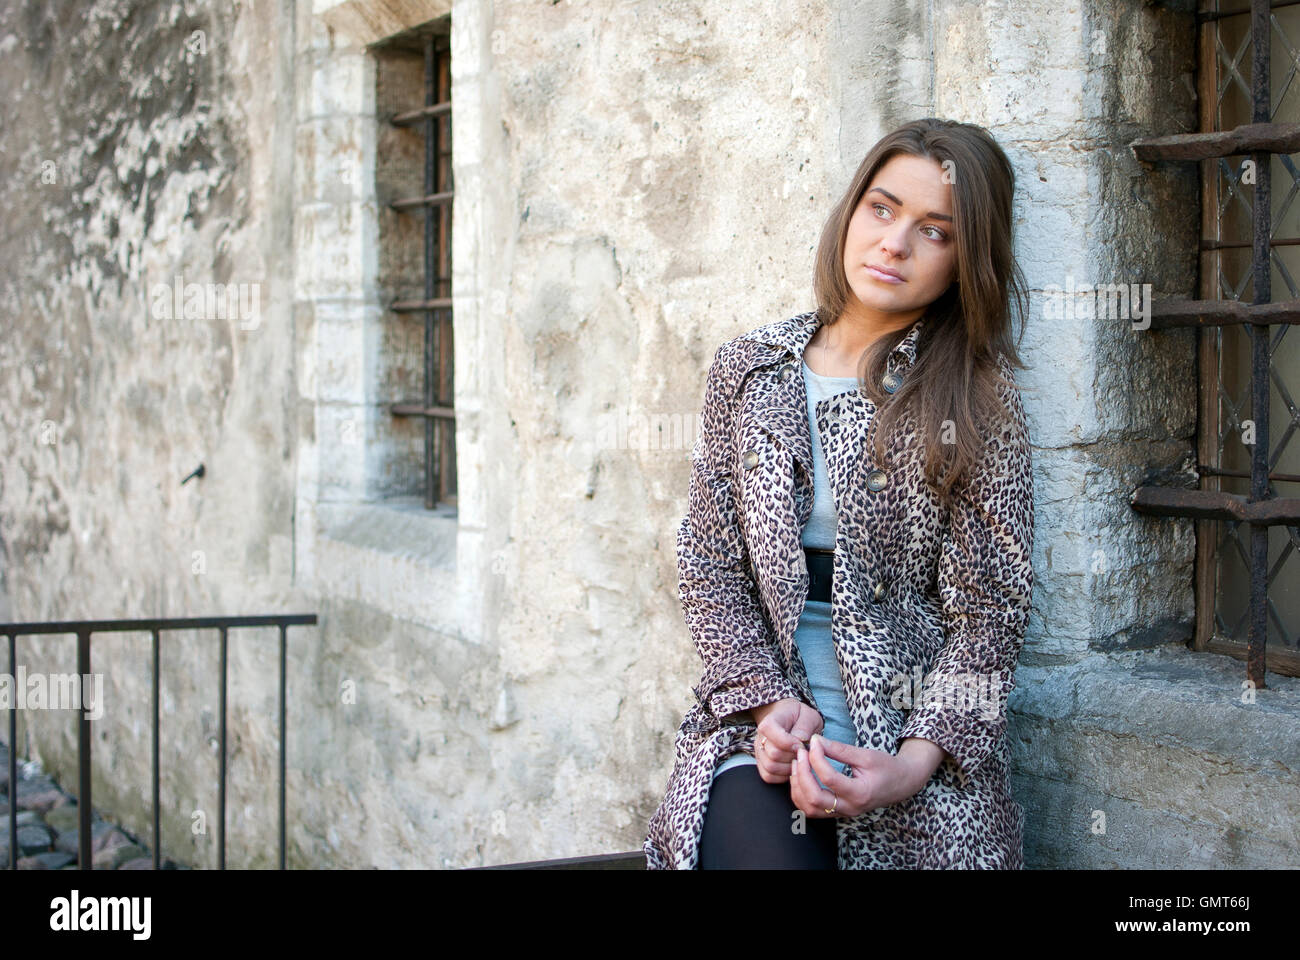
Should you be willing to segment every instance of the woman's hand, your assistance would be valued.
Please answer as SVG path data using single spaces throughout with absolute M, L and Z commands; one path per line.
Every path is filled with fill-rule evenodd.
M 810 818 L 854 817 L 870 810 L 895 804 L 909 798 L 922 789 L 936 768 L 944 752 L 935 744 L 900 752 L 896 755 L 814 736 L 810 748 L 798 750 L 791 781 L 791 801 Z M 850 766 L 851 774 L 840 773 L 839 769 L 844 763 Z
M 824 720 L 818 711 L 797 699 L 784 699 L 755 708 L 750 711 L 757 725 L 754 754 L 761 779 L 768 783 L 785 783 L 789 781 L 796 752 L 814 735 L 824 729 Z

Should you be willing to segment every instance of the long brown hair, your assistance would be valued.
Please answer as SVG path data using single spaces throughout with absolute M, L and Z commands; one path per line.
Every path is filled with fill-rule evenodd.
M 877 170 L 894 155 L 906 154 L 933 159 L 942 166 L 951 182 L 957 280 L 926 309 L 914 364 L 896 393 L 891 396 L 880 387 L 889 354 L 907 334 L 908 327 L 881 337 L 866 350 L 858 370 L 862 388 L 876 406 L 875 461 L 884 463 L 886 438 L 901 416 L 913 416 L 925 450 L 925 478 L 946 501 L 977 460 L 985 443 L 983 425 L 1003 415 L 997 354 L 1003 354 L 1012 367 L 1024 368 L 1011 337 L 1011 302 L 1018 304 L 1022 326 L 1027 315 L 1027 286 L 1012 249 L 1014 172 L 1004 152 L 988 132 L 979 126 L 927 117 L 904 125 L 882 138 L 867 154 L 823 228 L 816 260 L 814 288 L 821 323 L 832 324 L 841 317 L 852 294 L 844 270 L 844 245 L 849 222 Z M 955 442 L 940 442 L 945 421 L 952 422 Z

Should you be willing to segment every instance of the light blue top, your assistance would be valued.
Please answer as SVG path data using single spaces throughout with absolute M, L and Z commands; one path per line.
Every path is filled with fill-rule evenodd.
M 804 606 L 794 638 L 807 673 L 814 701 L 825 722 L 822 734 L 828 739 L 856 745 L 856 733 L 849 711 L 831 635 L 831 603 L 807 600 Z M 816 404 L 832 396 L 858 388 L 857 377 L 827 377 L 816 374 L 804 362 L 803 371 L 807 401 L 814 469 L 814 499 L 810 518 L 803 529 L 801 541 L 804 546 L 834 550 L 837 524 L 837 511 L 816 423 Z M 714 777 L 725 770 L 743 764 L 757 764 L 752 755 L 739 751 L 724 759 L 715 769 Z

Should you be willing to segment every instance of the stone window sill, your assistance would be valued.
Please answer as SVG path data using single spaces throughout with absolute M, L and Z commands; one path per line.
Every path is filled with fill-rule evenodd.
M 1180 642 L 1142 650 L 1099 653 L 1072 664 L 1047 666 L 1018 665 L 1011 709 L 1041 720 L 1069 719 L 1115 733 L 1176 743 L 1189 749 L 1280 762 L 1292 768 L 1300 767 L 1300 679 L 1268 672 L 1268 688 L 1255 692 L 1255 704 L 1242 703 L 1245 662 L 1224 655 L 1191 651 Z
M 330 595 L 345 600 L 363 603 L 401 618 L 449 633 L 456 633 L 456 553 L 459 524 L 454 506 L 426 510 L 419 496 L 363 504 L 323 503 L 317 509 L 321 529 L 316 549 L 317 583 L 328 584 Z
M 1180 643 L 1142 650 L 1099 653 L 1072 664 L 1019 666 L 1009 708 L 1013 772 L 1023 783 L 1060 784 L 1066 787 L 1032 787 L 1040 797 L 1055 797 L 1049 816 L 1086 823 L 1094 808 L 1110 809 L 1116 817 L 1109 830 L 1116 863 L 1125 843 L 1142 843 L 1141 830 L 1159 829 L 1164 849 L 1189 850 L 1187 865 L 1213 865 L 1214 856 L 1254 865 L 1294 856 L 1300 808 L 1295 786 L 1300 769 L 1300 679 L 1269 672 L 1266 689 L 1255 691 L 1256 703 L 1242 703 L 1245 663 L 1229 656 L 1191 651 Z

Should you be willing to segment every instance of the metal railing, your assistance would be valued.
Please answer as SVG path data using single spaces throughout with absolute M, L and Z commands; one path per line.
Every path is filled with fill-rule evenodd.
M 74 633 L 77 637 L 77 673 L 80 681 L 91 674 L 91 635 L 96 633 L 149 631 L 152 635 L 152 786 L 153 868 L 159 870 L 161 842 L 159 826 L 159 634 L 165 630 L 218 629 L 220 636 L 220 765 L 218 834 L 219 850 L 219 869 L 225 869 L 225 825 L 227 730 L 226 723 L 228 630 L 236 628 L 278 626 L 279 632 L 279 869 L 285 869 L 285 800 L 286 634 L 288 626 L 317 624 L 317 615 L 309 614 L 115 620 L 0 623 L 0 633 L 8 636 L 9 676 L 16 677 L 16 637 Z M 78 715 L 78 868 L 92 870 L 91 722 L 83 703 Z M 9 706 L 9 869 L 16 869 L 18 853 L 17 835 L 16 718 L 17 702 Z

